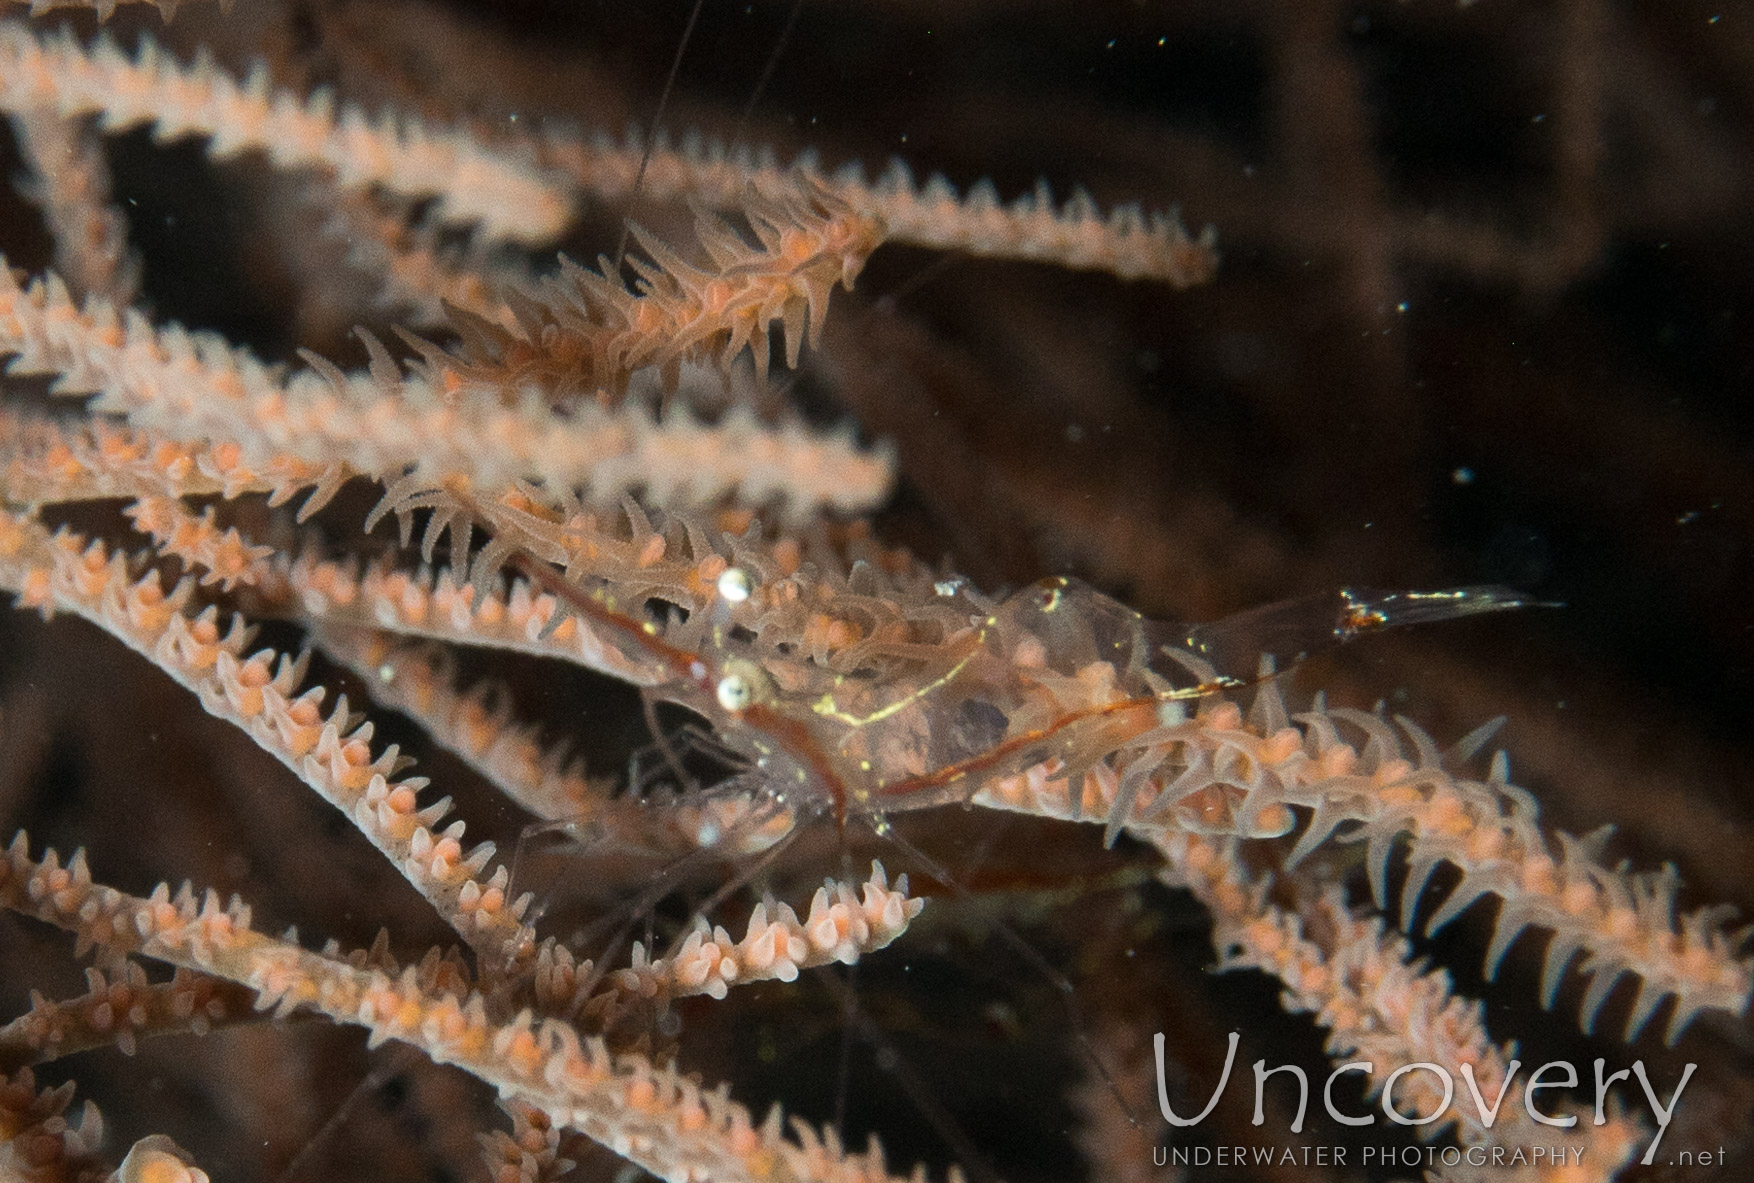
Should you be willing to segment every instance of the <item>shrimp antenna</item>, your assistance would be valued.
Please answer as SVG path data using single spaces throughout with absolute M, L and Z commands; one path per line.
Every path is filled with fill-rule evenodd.
M 821 966 L 813 972 L 835 997 L 850 1028 L 879 1053 L 883 1070 L 897 1079 L 907 1092 L 917 1111 L 948 1146 L 967 1175 L 977 1183 L 1001 1183 L 997 1172 L 948 1110 L 933 1097 L 930 1087 L 861 1004 L 854 989 L 830 966 Z M 848 970 L 857 972 L 855 962 Z
M 643 718 L 654 744 L 668 769 L 675 778 L 679 787 L 685 791 L 699 791 L 700 784 L 687 770 L 667 737 L 663 732 L 657 714 L 657 702 L 651 694 L 642 691 L 640 695 Z
M 695 0 L 671 64 L 653 116 L 651 129 L 646 141 L 627 204 L 630 211 L 638 198 L 650 162 L 685 51 L 690 41 L 705 1 Z M 624 261 L 631 228 L 631 215 L 623 215 L 621 233 L 614 258 L 614 270 L 619 271 Z
M 1130 1125 L 1143 1129 L 1142 1123 L 1120 1090 L 1112 1074 L 1088 1036 L 1088 1024 L 1071 979 L 1048 962 L 1046 958 L 1008 924 L 997 920 L 992 930 L 1046 982 L 1059 994 L 1075 1039 L 1082 1054 L 1118 1106 Z M 879 814 L 868 822 L 874 834 L 889 841 L 939 881 L 945 883 L 964 901 L 972 899 L 972 894 L 947 868 L 901 835 L 884 815 Z
M 756 832 L 774 816 L 773 807 L 768 810 L 755 813 L 739 822 L 726 832 L 715 845 L 703 845 L 687 852 L 664 867 L 639 895 L 624 907 L 625 916 L 593 960 L 592 970 L 577 991 L 579 998 L 591 995 L 609 971 L 611 958 L 617 954 L 642 916 L 648 917 L 661 900 L 673 890 L 684 874 L 718 853 L 717 848 L 742 833 Z M 738 873 L 730 882 L 714 892 L 696 912 L 710 911 L 731 894 L 745 885 L 785 849 L 800 831 L 794 828 L 754 861 L 754 866 Z
M 763 69 L 747 102 L 741 112 L 732 134 L 733 143 L 741 141 L 745 129 L 757 105 L 773 76 L 778 63 L 799 19 L 807 0 L 795 0 L 780 34 L 764 65 Z
M 382 1088 L 420 1061 L 420 1052 L 410 1044 L 396 1043 L 385 1051 L 342 1101 L 333 1109 L 322 1125 L 307 1138 L 304 1144 L 274 1179 L 274 1183 L 290 1183 L 306 1170 L 315 1152 L 347 1122 L 368 1095 Z

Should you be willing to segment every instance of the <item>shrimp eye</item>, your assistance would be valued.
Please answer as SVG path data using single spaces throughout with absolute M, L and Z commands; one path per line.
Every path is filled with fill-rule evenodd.
M 771 678 L 758 663 L 739 658 L 727 662 L 715 687 L 716 698 L 721 707 L 730 712 L 741 712 L 772 697 L 774 686 Z
M 748 679 L 739 674 L 732 673 L 722 678 L 715 689 L 719 704 L 728 711 L 739 712 L 746 709 L 752 703 L 754 695 Z
M 747 573 L 736 567 L 729 567 L 720 576 L 717 582 L 717 589 L 720 596 L 730 603 L 741 603 L 749 599 L 752 591 L 752 585 Z

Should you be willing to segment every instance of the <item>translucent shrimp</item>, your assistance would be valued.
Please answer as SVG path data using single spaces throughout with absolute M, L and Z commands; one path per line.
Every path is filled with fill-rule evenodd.
M 1153 622 L 1078 580 L 1057 577 L 1019 591 L 935 648 L 933 659 L 842 673 L 800 658 L 759 652 L 728 626 L 708 627 L 700 648 L 662 654 L 677 676 L 652 691 L 704 714 L 727 744 L 744 755 L 773 793 L 805 810 L 830 807 L 843 825 L 848 816 L 966 801 L 991 780 L 1050 763 L 1072 777 L 1158 728 L 1183 721 L 1186 701 L 1219 694 L 1330 647 L 1391 627 L 1521 607 L 1531 601 L 1504 587 L 1475 587 L 1428 593 L 1380 593 L 1353 589 L 1259 609 L 1213 624 L 1192 627 Z M 669 647 L 642 626 L 627 635 L 652 653 Z
M 1186 718 L 1185 703 L 1248 684 L 1317 652 L 1387 628 L 1522 607 L 1533 602 L 1506 587 L 1480 586 L 1433 592 L 1380 593 L 1356 588 L 1253 610 L 1212 624 L 1188 626 L 1154 622 L 1074 578 L 1052 578 L 1020 590 L 930 647 L 914 647 L 908 656 L 840 672 L 801 656 L 757 647 L 750 634 L 731 625 L 731 607 L 749 595 L 749 579 L 734 567 L 720 575 L 718 603 L 687 628 L 688 643 L 674 639 L 639 605 L 622 604 L 612 587 L 586 588 L 516 547 L 510 561 L 590 626 L 596 640 L 645 673 L 645 692 L 694 710 L 708 721 L 726 748 L 749 763 L 738 790 L 756 782 L 788 813 L 831 809 L 837 818 L 967 801 L 991 781 L 1049 763 L 1074 779 L 1108 756 Z M 952 586 L 939 593 L 971 607 L 985 603 Z M 487 519 L 465 496 L 458 498 L 478 520 Z
M 866 811 L 921 808 L 968 799 L 987 781 L 1054 761 L 1072 777 L 1146 733 L 1184 718 L 1185 702 L 1251 684 L 1275 668 L 1284 669 L 1314 653 L 1392 627 L 1521 607 L 1531 601 L 1504 587 L 1476 587 L 1429 593 L 1380 593 L 1357 589 L 1285 603 L 1193 628 L 1154 622 L 1077 580 L 1057 577 L 1009 596 L 990 616 L 946 644 L 942 662 L 890 680 L 823 675 L 813 670 L 739 663 L 734 698 L 761 705 L 763 716 L 779 715 L 810 740 L 813 765 L 831 774 L 842 788 L 836 808 Z

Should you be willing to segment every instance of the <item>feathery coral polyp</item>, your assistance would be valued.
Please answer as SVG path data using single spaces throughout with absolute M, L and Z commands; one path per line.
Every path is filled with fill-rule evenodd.
M 449 395 L 466 398 L 497 389 L 511 402 L 533 393 L 559 403 L 590 395 L 619 400 L 632 374 L 656 366 L 673 388 L 682 362 L 703 362 L 728 370 L 746 348 L 751 351 L 758 379 L 765 379 L 769 366 L 769 327 L 781 324 L 786 365 L 796 367 L 805 338 L 818 339 L 834 286 L 851 289 L 869 254 L 885 237 L 882 220 L 843 201 L 824 188 L 797 181 L 787 191 L 748 194 L 744 210 L 759 241 L 753 246 L 720 220 L 701 214 L 695 230 L 709 263 L 700 268 L 637 226 L 631 233 L 648 258 L 628 257 L 639 283 L 631 293 L 621 281 L 616 262 L 603 257 L 596 272 L 565 263 L 557 279 L 511 304 L 520 326 L 515 332 L 461 310 L 452 312 L 466 347 L 459 358 L 428 347 L 426 380 Z

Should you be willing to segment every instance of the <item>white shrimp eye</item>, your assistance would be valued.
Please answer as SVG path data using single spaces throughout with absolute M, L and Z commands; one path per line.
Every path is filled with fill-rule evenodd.
M 765 670 L 756 662 L 742 658 L 732 658 L 722 668 L 722 674 L 715 686 L 715 695 L 720 706 L 727 711 L 740 713 L 770 698 L 774 689 L 773 682 Z
M 729 567 L 719 577 L 717 583 L 718 594 L 726 601 L 732 603 L 741 603 L 749 599 L 752 592 L 752 584 L 747 574 L 738 567 Z
M 729 674 L 719 681 L 716 688 L 716 694 L 719 704 L 728 711 L 739 712 L 748 708 L 753 700 L 753 693 L 748 680 L 740 674 Z

